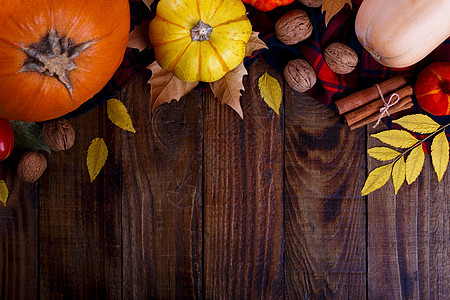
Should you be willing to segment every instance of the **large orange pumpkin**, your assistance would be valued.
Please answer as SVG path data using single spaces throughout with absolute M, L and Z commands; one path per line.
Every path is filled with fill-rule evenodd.
M 130 24 L 128 0 L 5 0 L 0 1 L 0 116 L 8 119 L 28 121 L 42 121 L 58 117 L 75 109 L 94 95 L 107 83 L 121 63 L 126 48 Z

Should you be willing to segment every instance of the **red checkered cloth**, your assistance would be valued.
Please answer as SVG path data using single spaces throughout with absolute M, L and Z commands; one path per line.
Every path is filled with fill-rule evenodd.
M 448 39 L 422 61 L 408 68 L 396 69 L 386 67 L 376 62 L 357 40 L 354 28 L 355 19 L 357 10 L 363 0 L 354 0 L 352 10 L 347 5 L 334 17 L 326 27 L 321 9 L 305 7 L 297 0 L 291 5 L 279 7 L 274 10 L 265 13 L 258 11 L 249 5 L 246 5 L 249 17 L 253 26 L 253 30 L 260 32 L 260 38 L 268 45 L 269 49 L 255 52 L 252 57 L 246 58 L 244 66 L 249 67 L 257 58 L 261 58 L 281 73 L 289 60 L 300 58 L 306 59 L 313 67 L 318 77 L 318 82 L 308 93 L 320 102 L 331 107 L 334 101 L 356 91 L 378 83 L 395 74 L 403 74 L 414 86 L 414 80 L 418 72 L 431 62 L 438 61 L 450 61 L 450 39 Z M 150 50 L 139 51 L 135 49 L 127 49 L 122 64 L 105 88 L 77 110 L 66 117 L 73 117 L 85 112 L 102 103 L 112 97 L 132 80 L 143 72 L 148 64 L 154 61 L 154 53 Z M 299 8 L 307 12 L 313 26 L 313 31 L 311 37 L 297 45 L 289 46 L 285 45 L 278 40 L 274 33 L 274 24 L 286 11 Z M 338 75 L 330 71 L 323 58 L 323 49 L 333 42 L 341 42 L 351 47 L 358 55 L 360 62 L 355 70 L 349 74 L 343 75 Z M 131 18 L 132 28 L 143 21 L 151 18 L 151 13 L 141 0 L 130 0 Z M 450 117 L 439 117 L 431 116 L 438 122 L 442 124 L 450 122 Z M 424 113 L 416 104 L 413 111 Z M 391 126 L 390 118 L 385 118 L 386 123 Z M 425 147 L 430 147 L 426 142 Z

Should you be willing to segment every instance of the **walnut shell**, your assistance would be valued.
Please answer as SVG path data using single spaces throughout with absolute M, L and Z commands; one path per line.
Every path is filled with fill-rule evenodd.
M 358 57 L 355 51 L 351 48 L 344 44 L 336 42 L 329 45 L 324 51 L 324 58 L 326 63 L 332 72 L 339 74 L 348 74 L 354 70 L 358 63 Z
M 71 125 L 67 120 L 63 118 L 59 118 L 45 122 L 43 126 L 42 132 L 44 141 L 52 150 L 57 151 L 67 150 L 73 146 L 75 139 L 75 133 Z
M 34 151 L 30 151 L 23 154 L 19 162 L 17 169 L 17 173 L 20 178 L 24 181 L 28 183 L 32 183 L 38 180 L 41 176 L 47 167 L 47 161 L 44 155 L 40 153 Z
M 287 45 L 292 45 L 300 42 L 306 39 L 311 35 L 313 28 L 311 23 L 307 14 L 302 10 L 297 9 L 288 12 L 278 19 L 275 25 L 275 29 L 277 38 L 282 42 Z
M 306 6 L 311 7 L 318 8 L 316 7 L 321 7 L 322 5 L 322 0 L 299 0 L 300 2 Z
M 284 69 L 284 73 L 285 79 L 291 88 L 299 92 L 304 92 L 312 88 L 316 82 L 317 78 L 314 70 L 310 64 L 306 61 L 301 59 L 290 60 Z

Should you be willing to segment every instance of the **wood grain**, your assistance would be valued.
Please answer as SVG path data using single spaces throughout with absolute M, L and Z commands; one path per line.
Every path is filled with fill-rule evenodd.
M 286 88 L 285 163 L 286 172 L 285 185 L 285 287 L 286 299 L 361 299 L 366 297 L 366 284 L 365 201 L 359 194 L 364 181 L 365 161 L 365 133 L 359 129 L 351 133 L 335 113 L 315 100 Z
M 53 152 L 48 161 L 48 168 L 41 180 L 39 211 L 40 293 L 41 298 L 60 298 L 121 299 L 121 214 L 120 210 L 121 198 L 121 169 L 118 148 L 117 129 L 106 117 L 106 104 L 70 121 L 74 127 L 76 138 L 73 148 L 63 152 Z M 90 182 L 86 164 L 86 153 L 91 140 L 97 137 L 103 137 L 109 149 L 108 159 L 103 170 L 93 183 Z
M 446 173 L 441 183 L 437 184 L 437 177 L 432 168 L 429 155 L 427 156 L 424 167 L 420 176 L 414 183 L 409 186 L 405 182 L 399 191 L 397 196 L 394 195 L 393 185 L 391 180 L 381 189 L 368 195 L 368 268 L 369 298 L 378 299 L 444 299 L 448 297 L 450 277 L 450 266 L 448 262 L 449 219 L 448 198 L 448 192 L 446 188 L 450 182 Z M 381 163 L 369 157 L 368 166 L 370 170 L 385 163 Z M 381 142 L 369 137 L 368 147 L 381 146 Z M 370 129 L 371 133 L 387 129 L 381 126 L 376 130 Z
M 37 295 L 37 272 L 38 250 L 37 246 L 38 236 L 38 205 L 39 201 L 38 192 L 38 184 L 28 184 L 23 182 L 17 177 L 16 172 L 17 164 L 21 154 L 15 150 L 11 157 L 2 163 L 0 170 L 9 190 L 10 195 L 5 208 L 0 202 L 0 299 L 35 299 Z
M 123 134 L 121 139 L 124 182 L 122 191 L 123 255 L 123 299 L 148 299 L 152 298 L 163 299 L 175 298 L 182 299 L 201 298 L 202 280 L 201 270 L 202 226 L 201 194 L 202 176 L 202 128 L 201 97 L 198 92 L 193 92 L 178 103 L 164 104 L 151 117 L 149 108 L 150 90 L 144 78 L 139 78 L 123 92 L 121 97 L 129 110 L 137 131 L 135 135 Z
M 282 257 L 282 227 L 283 129 L 283 115 L 278 116 L 260 99 L 257 80 L 266 70 L 281 82 L 281 76 L 262 62 L 251 68 L 246 83 L 247 90 L 241 98 L 244 114 L 244 121 L 229 107 L 223 105 L 209 93 L 205 96 L 204 119 L 204 256 L 205 299 L 279 299 L 283 298 Z

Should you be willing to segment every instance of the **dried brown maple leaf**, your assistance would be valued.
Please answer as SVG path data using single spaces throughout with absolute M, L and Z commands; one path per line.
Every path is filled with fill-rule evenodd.
M 174 99 L 178 101 L 180 98 L 187 94 L 198 85 L 198 81 L 196 82 L 186 82 L 182 81 L 175 76 L 172 72 L 162 69 L 156 61 L 150 65 L 146 68 L 152 71 L 152 75 L 148 83 L 151 85 L 151 95 L 150 106 L 153 113 L 155 112 L 158 107 L 164 103 L 168 103 Z
M 252 33 L 248 42 L 246 46 L 246 50 L 245 57 L 251 56 L 253 52 L 262 49 L 268 49 L 267 45 L 258 37 L 259 32 L 252 32 Z
M 241 118 L 243 118 L 243 112 L 240 104 L 241 90 L 245 90 L 243 83 L 243 76 L 248 74 L 243 62 L 234 69 L 230 71 L 223 77 L 217 81 L 209 83 L 213 94 L 222 102 L 220 103 L 228 105 L 234 110 L 238 113 Z
M 142 23 L 134 28 L 133 30 L 129 35 L 129 39 L 127 47 L 139 49 L 137 50 L 141 51 L 145 49 L 150 46 L 151 46 L 149 38 L 148 28 L 149 26 L 149 20 L 147 20 Z
M 346 4 L 348 4 L 351 9 L 352 5 L 351 0 L 323 0 L 322 3 L 322 12 L 323 14 L 326 10 L 325 19 L 325 25 L 327 26 L 332 17 L 336 15 L 344 6 Z
M 144 4 L 150 9 L 151 4 L 155 1 L 153 0 L 143 0 Z

